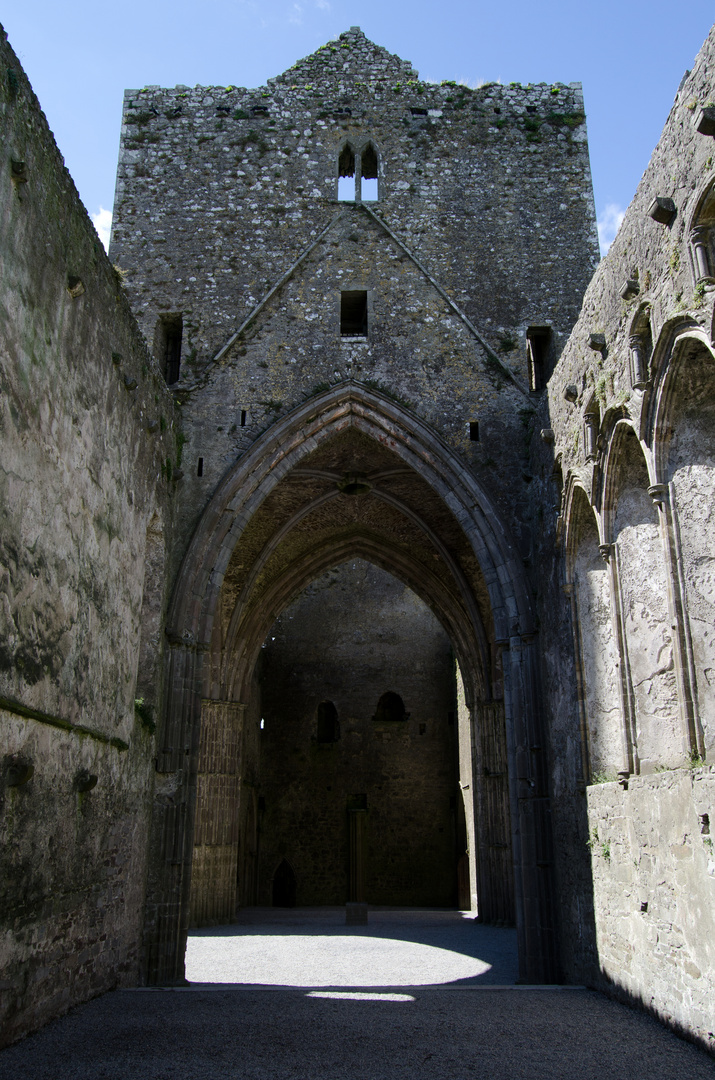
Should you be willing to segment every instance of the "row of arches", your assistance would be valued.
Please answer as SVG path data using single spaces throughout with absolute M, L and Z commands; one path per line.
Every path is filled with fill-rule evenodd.
M 589 780 L 653 771 L 703 759 L 715 744 L 715 714 L 711 689 L 715 674 L 715 354 L 705 333 L 688 319 L 665 327 L 654 350 L 646 391 L 634 401 L 639 413 L 619 405 L 600 418 L 595 411 L 586 414 L 592 429 L 585 443 L 585 458 L 594 464 L 568 474 L 562 501 L 566 556 L 566 591 L 571 599 L 581 719 L 584 773 Z

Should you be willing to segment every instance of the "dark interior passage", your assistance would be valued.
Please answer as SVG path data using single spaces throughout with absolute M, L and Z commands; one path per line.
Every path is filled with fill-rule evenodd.
M 365 897 L 368 903 L 407 906 L 455 906 L 457 899 L 457 748 L 454 722 L 455 680 L 451 643 L 433 613 L 412 591 L 388 573 L 363 560 L 354 560 L 326 573 L 308 587 L 279 617 L 264 647 L 261 665 L 260 789 L 262 801 L 258 903 L 276 905 L 276 867 L 287 859 L 294 871 L 297 905 L 343 904 L 349 898 L 350 836 L 360 835 Z M 364 814 L 360 829 L 350 828 L 350 814 Z

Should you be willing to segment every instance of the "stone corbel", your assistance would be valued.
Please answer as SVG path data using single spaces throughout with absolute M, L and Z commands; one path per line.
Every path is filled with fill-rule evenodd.
M 660 508 L 667 504 L 669 493 L 668 485 L 661 483 L 653 485 L 648 488 L 648 494 L 656 505 Z

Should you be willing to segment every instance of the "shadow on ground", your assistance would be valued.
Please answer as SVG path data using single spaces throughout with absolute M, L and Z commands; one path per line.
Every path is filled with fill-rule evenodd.
M 305 909 L 281 912 L 253 910 L 243 914 L 241 924 L 192 933 L 189 969 L 213 975 L 213 982 L 174 989 L 118 990 L 77 1008 L 34 1035 L 0 1053 L 0 1077 L 15 1080 L 240 1080 L 586 1080 L 715 1080 L 715 1062 L 703 1052 L 681 1040 L 649 1017 L 592 991 L 569 988 L 522 988 L 508 984 L 516 974 L 514 931 L 480 926 L 454 912 L 372 911 L 368 927 L 345 927 L 343 909 L 313 911 Z M 211 967 L 212 947 L 218 956 L 254 948 L 251 984 L 221 985 Z M 293 986 L 279 981 L 295 970 L 316 980 Z M 421 968 L 432 984 L 400 982 Z M 336 971 L 343 980 L 359 977 L 371 981 L 330 983 Z M 480 965 L 481 974 L 454 975 Z M 320 947 L 302 960 L 311 943 Z M 319 968 L 319 958 L 333 966 Z
M 713 1080 L 715 1065 L 703 1052 L 677 1038 L 650 1018 L 590 991 L 515 990 L 414 990 L 410 1000 L 351 1000 L 315 997 L 305 990 L 221 987 L 214 990 L 114 992 L 78 1008 L 25 1041 L 0 1053 L 0 1075 L 17 1080 L 288 1080 L 518 1080 L 624 1080 Z

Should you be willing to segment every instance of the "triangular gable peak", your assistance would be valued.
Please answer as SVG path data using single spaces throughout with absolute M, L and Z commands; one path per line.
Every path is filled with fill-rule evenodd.
M 369 40 L 359 27 L 352 27 L 337 39 L 322 46 L 311 55 L 300 60 L 283 74 L 268 81 L 268 88 L 289 86 L 299 89 L 330 89 L 334 92 L 343 92 L 349 88 L 379 88 L 381 84 L 391 86 L 418 79 L 418 73 L 411 64 Z

